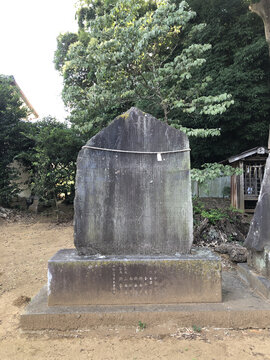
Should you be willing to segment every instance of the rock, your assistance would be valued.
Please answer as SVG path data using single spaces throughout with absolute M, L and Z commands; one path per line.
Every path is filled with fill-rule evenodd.
M 226 233 L 219 229 L 217 229 L 212 225 L 209 230 L 208 233 L 208 241 L 213 242 L 219 243 L 228 241 Z
M 247 261 L 247 250 L 246 248 L 237 246 L 238 247 L 233 247 L 229 253 L 229 257 L 231 261 L 238 263 L 242 263 Z
M 4 208 L 5 207 L 0 207 L 0 217 L 4 219 L 7 219 L 12 212 L 12 210 Z
M 231 261 L 239 263 L 246 262 L 247 260 L 247 249 L 244 247 L 238 244 L 232 243 L 223 243 L 215 247 L 215 251 L 224 254 L 229 254 L 229 257 Z
M 221 243 L 221 244 L 215 247 L 215 251 L 221 253 L 221 254 L 225 254 L 230 253 L 231 249 L 232 251 L 233 245 L 231 244 L 225 243 Z
M 220 235 L 218 230 L 217 230 L 212 226 L 211 226 L 208 232 L 208 237 L 211 242 L 216 241 L 219 239 Z
M 204 246 L 213 247 L 217 246 L 222 243 L 228 241 L 227 235 L 222 231 L 217 228 L 215 228 L 212 224 L 209 228 L 205 227 L 201 233 L 199 235 L 196 231 L 195 234 L 195 243 Z

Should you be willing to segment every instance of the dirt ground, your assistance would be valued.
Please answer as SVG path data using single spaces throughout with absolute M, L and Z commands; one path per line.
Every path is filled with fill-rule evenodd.
M 123 359 L 137 360 L 142 359 L 220 360 L 227 359 L 247 360 L 251 359 L 270 360 L 270 331 L 266 329 L 245 329 L 239 330 L 204 328 L 200 330 L 197 323 L 197 329 L 182 329 L 180 325 L 173 322 L 165 327 L 161 324 L 159 330 L 147 326 L 141 331 L 137 324 L 132 324 L 128 327 L 118 327 L 116 323 L 113 328 L 96 328 L 88 331 L 56 332 L 23 333 L 19 327 L 19 317 L 30 298 L 36 295 L 40 288 L 46 283 L 47 269 L 47 261 L 59 248 L 73 248 L 73 229 L 71 224 L 57 225 L 43 219 L 24 218 L 17 221 L 8 222 L 4 220 L 0 223 L 0 354 L 0 360 L 55 359 L 100 359 L 104 360 Z

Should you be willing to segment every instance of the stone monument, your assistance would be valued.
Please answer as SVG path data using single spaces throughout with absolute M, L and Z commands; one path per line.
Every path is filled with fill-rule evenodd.
M 117 118 L 112 124 L 88 141 L 78 155 L 77 166 L 74 228 L 75 234 L 75 245 L 80 255 L 106 254 L 113 255 L 155 255 L 162 254 L 173 255 L 177 253 L 186 254 L 190 252 L 193 238 L 193 225 L 189 162 L 189 142 L 186 135 L 136 108 L 132 108 L 125 114 Z
M 244 245 L 248 248 L 249 252 L 248 257 L 248 265 L 256 269 L 261 274 L 270 278 L 270 154 L 267 159 L 265 169 L 264 176 L 259 197 L 253 218 L 250 227 L 249 232 L 245 241 Z
M 248 250 L 247 264 L 238 264 L 238 271 L 243 280 L 249 284 L 253 288 L 266 297 L 270 299 L 270 154 L 269 154 L 266 162 L 263 180 L 261 187 L 260 193 L 252 221 L 251 222 L 248 234 L 244 244 Z M 268 152 L 270 148 L 270 133 L 269 131 Z
M 136 108 L 131 108 L 128 112 L 118 117 L 108 126 L 87 142 L 78 155 L 77 166 L 74 227 L 74 239 L 76 250 L 60 250 L 48 263 L 48 305 L 93 305 L 162 304 L 188 302 L 221 302 L 221 267 L 219 259 L 208 250 L 191 252 L 193 223 L 191 193 L 189 140 L 186 135 Z

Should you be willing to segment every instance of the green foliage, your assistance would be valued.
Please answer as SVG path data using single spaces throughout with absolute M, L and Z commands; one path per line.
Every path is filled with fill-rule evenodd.
M 57 37 L 57 50 L 55 51 L 54 58 L 55 67 L 58 71 L 62 71 L 62 68 L 64 64 L 67 59 L 67 53 L 70 46 L 70 45 L 78 40 L 78 35 L 73 33 L 69 33 L 61 34 Z
M 86 139 L 82 139 L 74 129 L 66 124 L 57 122 L 55 119 L 47 118 L 42 121 L 34 123 L 22 120 L 27 117 L 27 109 L 23 106 L 16 88 L 12 77 L 0 75 L 0 170 L 1 174 L 0 181 L 0 205 L 9 206 L 19 192 L 18 184 L 14 181 L 19 178 L 16 169 L 12 164 L 13 160 L 17 160 L 23 164 L 30 172 L 32 193 L 40 197 L 44 204 L 54 204 L 61 194 L 64 194 L 66 199 L 73 200 L 74 194 L 74 189 L 75 173 L 76 167 L 75 163 L 78 152 L 80 148 Z
M 56 66 L 63 76 L 64 80 L 63 100 L 71 110 L 71 120 L 80 131 L 92 136 L 114 118 L 131 106 L 137 106 L 159 118 L 167 120 L 169 124 L 186 132 L 191 138 L 192 158 L 193 166 L 199 166 L 204 163 L 220 161 L 227 157 L 258 145 L 263 145 L 267 142 L 270 107 L 269 66 L 268 51 L 261 19 L 248 10 L 249 0 L 187 0 L 194 12 L 190 10 L 186 3 L 177 0 L 165 1 L 118 1 L 80 0 L 77 15 L 79 26 L 78 34 L 60 34 L 55 59 Z
M 202 330 L 203 329 L 199 326 L 193 325 L 192 328 L 194 331 L 200 333 Z
M 245 213 L 244 210 L 235 208 L 232 206 L 230 206 L 229 209 L 231 212 L 239 214 L 244 214 Z
M 193 166 L 199 166 L 203 163 L 219 161 L 253 147 L 267 144 L 270 109 L 270 72 L 268 51 L 262 20 L 255 14 L 250 12 L 248 8 L 248 1 L 236 0 L 187 0 L 191 7 L 196 11 L 197 15 L 194 21 L 198 23 L 203 22 L 208 24 L 201 32 L 196 34 L 196 41 L 203 43 L 207 42 L 212 44 L 212 50 L 205 55 L 206 61 L 200 69 L 202 75 L 210 76 L 212 80 L 208 85 L 205 93 L 209 94 L 222 92 L 231 93 L 235 103 L 224 113 L 213 117 L 205 117 L 181 118 L 183 126 L 219 128 L 221 136 L 207 139 L 191 139 Z
M 140 321 L 139 320 L 138 325 L 140 330 L 144 330 L 146 327 L 146 323 L 144 323 Z
M 244 212 L 238 209 L 236 209 L 230 206 L 230 207 L 219 208 L 215 207 L 209 207 L 209 203 L 201 198 L 193 197 L 192 201 L 193 201 L 193 215 L 195 225 L 200 225 L 203 219 L 207 219 L 211 225 L 217 226 L 222 228 L 224 223 L 226 224 L 228 222 L 235 225 L 237 227 L 241 228 L 243 224 L 243 219 L 242 217 Z M 231 240 L 233 240 L 233 236 L 232 234 Z
M 63 100 L 71 110 L 71 120 L 80 131 L 93 135 L 120 113 L 135 105 L 176 127 L 181 127 L 181 117 L 195 117 L 204 118 L 223 113 L 233 102 L 231 95 L 223 91 L 206 95 L 206 90 L 211 79 L 206 75 L 201 76 L 199 70 L 205 63 L 205 57 L 212 47 L 207 43 L 195 42 L 193 38 L 205 28 L 203 24 L 194 24 L 195 14 L 184 0 L 178 4 L 173 1 L 116 0 L 112 2 L 81 0 L 78 12 L 79 28 L 78 41 L 62 46 L 63 37 L 59 38 L 58 49 L 56 55 L 56 66 L 63 76 L 64 80 Z M 205 126 L 201 126 L 199 131 L 193 131 L 192 135 L 218 135 L 218 130 L 205 132 Z
M 173 124 L 172 123 L 172 127 L 178 129 L 187 134 L 188 137 L 204 138 L 208 137 L 219 136 L 220 134 L 220 129 L 195 129 L 187 128 L 181 125 Z
M 228 218 L 227 214 L 218 209 L 210 209 L 209 211 L 205 210 L 202 210 L 201 215 L 203 218 L 207 218 L 212 225 L 214 225 L 219 221 L 223 219 Z
M 199 199 L 196 195 L 192 200 L 193 200 L 193 212 L 194 214 L 198 214 L 200 215 L 204 209 L 204 205 Z
M 76 133 L 73 128 L 68 127 L 67 123 L 61 123 L 52 118 L 48 117 L 32 125 L 26 136 L 34 142 L 32 151 L 25 152 L 20 154 L 20 158 L 24 160 L 30 167 L 32 181 L 31 185 L 33 194 L 37 195 L 45 205 L 51 205 L 56 203 L 60 196 L 64 194 L 65 198 L 73 202 L 74 192 L 74 188 L 76 165 L 76 160 L 78 152 L 84 141 Z
M 20 97 L 13 83 L 13 78 L 8 76 L 0 75 L 0 174 L 1 172 L 0 181 L 0 204 L 7 206 L 18 192 L 19 190 L 14 180 L 17 178 L 16 170 L 10 165 L 15 158 L 23 148 L 27 148 L 28 142 L 22 134 L 22 132 L 28 124 L 26 124 L 20 120 L 25 118 L 28 112 L 21 102 Z
M 230 218 L 227 211 L 225 209 L 224 211 L 220 209 L 206 209 L 203 203 L 197 198 L 193 198 L 193 211 L 194 215 L 200 215 L 200 217 L 204 219 L 208 219 L 210 224 L 214 225 L 219 221 L 223 219 L 228 219 Z
M 234 168 L 228 165 L 224 165 L 216 163 L 207 163 L 203 165 L 202 164 L 202 169 L 195 169 L 195 168 L 191 170 L 191 179 L 198 182 L 200 184 L 207 180 L 212 180 L 219 177 L 225 176 L 240 175 L 242 172 L 242 170 L 238 168 Z

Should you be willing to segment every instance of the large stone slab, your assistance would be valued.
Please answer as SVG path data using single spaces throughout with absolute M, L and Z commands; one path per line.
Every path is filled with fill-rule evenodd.
M 246 284 L 242 283 L 234 271 L 227 272 L 223 271 L 222 275 L 223 303 L 215 303 L 173 304 L 131 305 L 117 305 L 61 306 L 48 306 L 47 295 L 47 286 L 45 286 L 26 308 L 21 316 L 20 323 L 21 328 L 25 331 L 38 331 L 46 329 L 63 331 L 88 329 L 93 331 L 93 337 L 97 334 L 97 327 L 101 325 L 103 333 L 107 327 L 109 333 L 111 333 L 111 329 L 123 325 L 134 332 L 139 321 L 146 323 L 148 335 L 166 334 L 169 336 L 172 332 L 172 328 L 186 327 L 190 327 L 194 325 L 205 327 L 232 328 L 236 329 L 243 328 L 268 328 L 270 321 L 270 303 L 255 293 Z
M 171 256 L 78 256 L 75 250 L 66 249 L 58 252 L 48 263 L 48 302 L 49 306 L 58 305 L 101 305 L 156 304 L 212 302 L 221 302 L 221 266 L 220 259 L 208 250 L 198 251 L 191 255 Z
M 270 246 L 270 156 L 268 156 L 266 163 L 264 176 L 259 197 L 254 214 L 247 237 L 244 244 L 247 248 L 253 251 L 259 252 L 263 251 L 265 246 Z
M 85 255 L 98 254 L 118 255 L 127 254 L 156 255 L 160 254 L 173 255 L 177 253 L 185 254 L 190 252 L 193 239 L 192 228 L 193 224 L 191 194 L 189 141 L 186 135 L 149 115 L 135 108 L 131 108 L 128 112 L 118 117 L 106 128 L 91 139 L 78 155 L 77 166 L 74 227 L 74 242 L 79 254 Z

